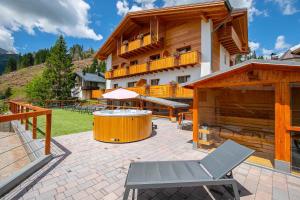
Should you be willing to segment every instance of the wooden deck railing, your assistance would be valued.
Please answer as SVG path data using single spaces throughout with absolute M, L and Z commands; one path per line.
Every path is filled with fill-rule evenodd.
M 104 90 L 99 90 L 101 89 L 97 90 L 92 90 L 92 99 L 96 99 L 101 98 L 104 93 Z
M 150 73 L 156 71 L 168 69 L 175 67 L 178 67 L 188 65 L 194 65 L 198 63 L 199 63 L 199 55 L 198 51 L 192 51 L 180 55 L 178 58 L 172 56 L 151 61 L 148 63 L 144 63 L 130 66 L 127 68 L 121 68 L 110 71 L 105 72 L 105 78 L 108 79 L 118 78 L 128 76 L 146 73 Z
M 166 84 L 164 85 L 151 86 L 133 87 L 125 88 L 125 89 L 133 91 L 141 95 L 145 96 L 149 96 L 163 98 L 192 98 L 193 96 L 193 90 L 184 88 L 176 84 Z M 105 92 L 109 92 L 115 89 L 110 89 L 105 91 Z
M 134 74 L 138 74 L 147 72 L 147 65 L 145 62 L 144 64 L 140 64 L 129 66 L 129 74 L 134 75 Z
M 145 46 L 150 45 L 152 41 L 151 40 L 151 35 L 150 34 L 143 37 L 143 46 Z
M 186 65 L 195 64 L 197 63 L 199 59 L 198 52 L 196 51 L 190 51 L 192 52 L 188 52 L 180 55 L 179 60 L 179 65 Z
M 141 44 L 142 40 L 140 39 L 136 39 L 138 40 L 135 40 L 131 42 L 128 43 L 128 51 L 131 51 L 137 49 L 141 47 Z
M 9 101 L 9 109 L 11 113 L 12 114 L 5 115 L 1 115 L 0 118 L 0 123 L 3 122 L 8 122 L 16 120 L 20 120 L 23 124 L 25 120 L 25 129 L 28 130 L 29 128 L 29 118 L 32 118 L 32 138 L 35 139 L 37 138 L 37 117 L 45 115 L 46 116 L 46 120 L 45 141 L 45 149 L 44 151 L 46 155 L 50 154 L 51 152 L 51 128 L 52 114 L 52 110 L 34 106 L 30 104 L 13 101 Z
M 169 57 L 156 60 L 150 62 L 150 69 L 148 70 L 152 71 L 164 69 L 170 68 L 175 66 L 175 57 L 171 56 L 173 57 Z

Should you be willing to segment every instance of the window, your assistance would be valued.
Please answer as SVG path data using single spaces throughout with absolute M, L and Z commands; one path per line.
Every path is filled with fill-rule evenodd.
M 191 51 L 191 46 L 188 46 L 184 47 L 177 49 L 177 52 L 181 54 L 184 53 Z
M 118 88 L 118 84 L 114 84 L 113 87 L 114 88 Z
M 150 56 L 150 60 L 156 60 L 160 59 L 160 54 L 158 54 Z
M 127 87 L 135 87 L 136 83 L 137 82 L 128 82 L 127 85 Z
M 152 79 L 151 81 L 151 85 L 155 86 L 153 85 L 159 85 L 159 80 L 161 79 Z
M 132 60 L 134 61 L 130 61 L 130 65 L 137 65 L 138 64 L 138 60 Z
M 177 82 L 180 83 L 185 83 L 189 81 L 190 79 L 190 75 L 185 75 L 187 76 L 178 76 L 177 78 Z
M 112 65 L 112 69 L 117 69 L 118 67 L 118 65 L 114 65 L 113 67 Z

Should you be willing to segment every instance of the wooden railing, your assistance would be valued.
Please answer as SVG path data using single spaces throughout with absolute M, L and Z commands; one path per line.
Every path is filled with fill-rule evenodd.
M 190 52 L 184 53 L 182 54 L 177 58 L 173 56 L 168 57 L 155 60 L 149 62 L 130 66 L 127 68 L 121 68 L 106 72 L 105 74 L 105 78 L 107 79 L 111 79 L 116 78 L 127 76 L 139 74 L 148 73 L 161 70 L 188 65 L 194 65 L 198 63 L 199 63 L 199 55 L 198 51 L 192 51 Z
M 111 71 L 106 71 L 105 74 L 105 79 L 109 79 L 113 78 L 113 72 Z
M 128 47 L 128 51 L 131 51 L 137 49 L 141 47 L 141 41 L 143 40 L 140 39 L 136 39 L 138 40 L 135 40 L 131 42 L 129 42 Z
M 37 117 L 45 115 L 46 116 L 46 120 L 45 141 L 45 155 L 47 155 L 51 153 L 51 126 L 52 114 L 52 110 L 34 106 L 30 104 L 13 101 L 9 101 L 9 109 L 11 113 L 12 114 L 5 115 L 1 115 L 0 118 L 0 123 L 3 122 L 8 122 L 16 120 L 20 120 L 22 122 L 20 123 L 25 123 L 25 129 L 28 130 L 29 128 L 29 118 L 32 118 L 32 137 L 33 139 L 37 139 Z
M 156 60 L 150 62 L 150 71 L 153 71 L 163 69 L 170 68 L 175 66 L 175 57 L 166 57 L 168 58 L 164 58 Z
M 143 37 L 143 46 L 146 46 L 151 44 L 151 35 L 150 34 Z
M 172 89 L 171 85 L 159 85 L 157 86 L 150 86 L 149 89 L 149 96 L 156 97 L 167 98 L 172 96 Z
M 118 68 L 120 69 L 115 69 L 113 72 L 113 77 L 120 77 L 128 75 L 127 74 L 127 68 Z
M 125 89 L 133 91 L 141 95 L 145 96 L 149 96 L 163 98 L 192 98 L 193 96 L 193 90 L 184 88 L 176 84 L 166 84 L 164 85 L 151 86 L 133 87 L 125 88 Z M 115 90 L 113 89 L 109 89 L 104 92 L 109 92 Z
M 144 64 L 140 64 L 129 66 L 129 74 L 132 75 L 136 74 L 143 73 L 147 72 L 147 65 L 145 62 Z
M 123 54 L 127 51 L 127 45 L 123 45 L 122 44 L 120 53 Z
M 101 98 L 104 93 L 104 90 L 92 90 L 92 99 L 96 99 Z
M 146 95 L 146 87 L 131 87 L 129 88 L 125 88 L 131 91 L 133 91 L 141 95 Z
M 198 63 L 199 59 L 198 52 L 196 51 L 190 51 L 192 52 L 188 52 L 180 55 L 179 60 L 179 65 L 187 65 L 194 64 Z

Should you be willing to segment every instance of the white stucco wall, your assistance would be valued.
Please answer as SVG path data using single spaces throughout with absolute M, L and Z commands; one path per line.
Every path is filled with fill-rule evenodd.
M 199 79 L 199 78 L 201 74 L 201 70 L 200 66 L 193 66 L 195 67 L 191 67 L 172 70 L 154 73 L 152 74 L 147 74 L 139 76 L 120 78 L 122 79 L 117 79 L 111 80 L 111 86 L 112 88 L 114 84 L 118 84 L 119 87 L 123 87 L 123 88 L 127 87 L 127 83 L 130 82 L 136 82 L 140 80 L 140 79 L 144 79 L 148 81 L 147 82 L 150 86 L 151 79 L 160 79 L 159 84 L 160 85 L 164 84 L 168 84 L 172 81 L 177 81 L 177 77 L 180 76 L 190 75 L 190 81 L 196 80 Z
M 212 22 L 210 19 L 207 23 L 203 20 L 201 20 L 201 61 L 201 77 L 209 74 L 212 72 L 211 65 L 211 61 L 212 57 L 211 52 L 212 54 L 212 34 L 211 36 L 212 28 Z
M 228 51 L 221 45 L 220 46 L 220 70 L 222 70 L 228 68 L 230 65 L 230 55 Z
M 110 71 L 108 70 L 112 69 L 112 54 L 111 54 L 107 57 L 106 62 L 106 71 Z M 111 85 L 112 87 L 111 80 L 106 80 L 106 89 L 111 89 L 112 88 Z

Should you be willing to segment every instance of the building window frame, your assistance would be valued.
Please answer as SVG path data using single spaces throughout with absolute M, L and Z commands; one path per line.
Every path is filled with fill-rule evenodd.
M 177 76 L 177 83 L 180 83 L 178 84 L 189 82 L 191 77 L 190 75 L 186 75 L 182 76 Z

